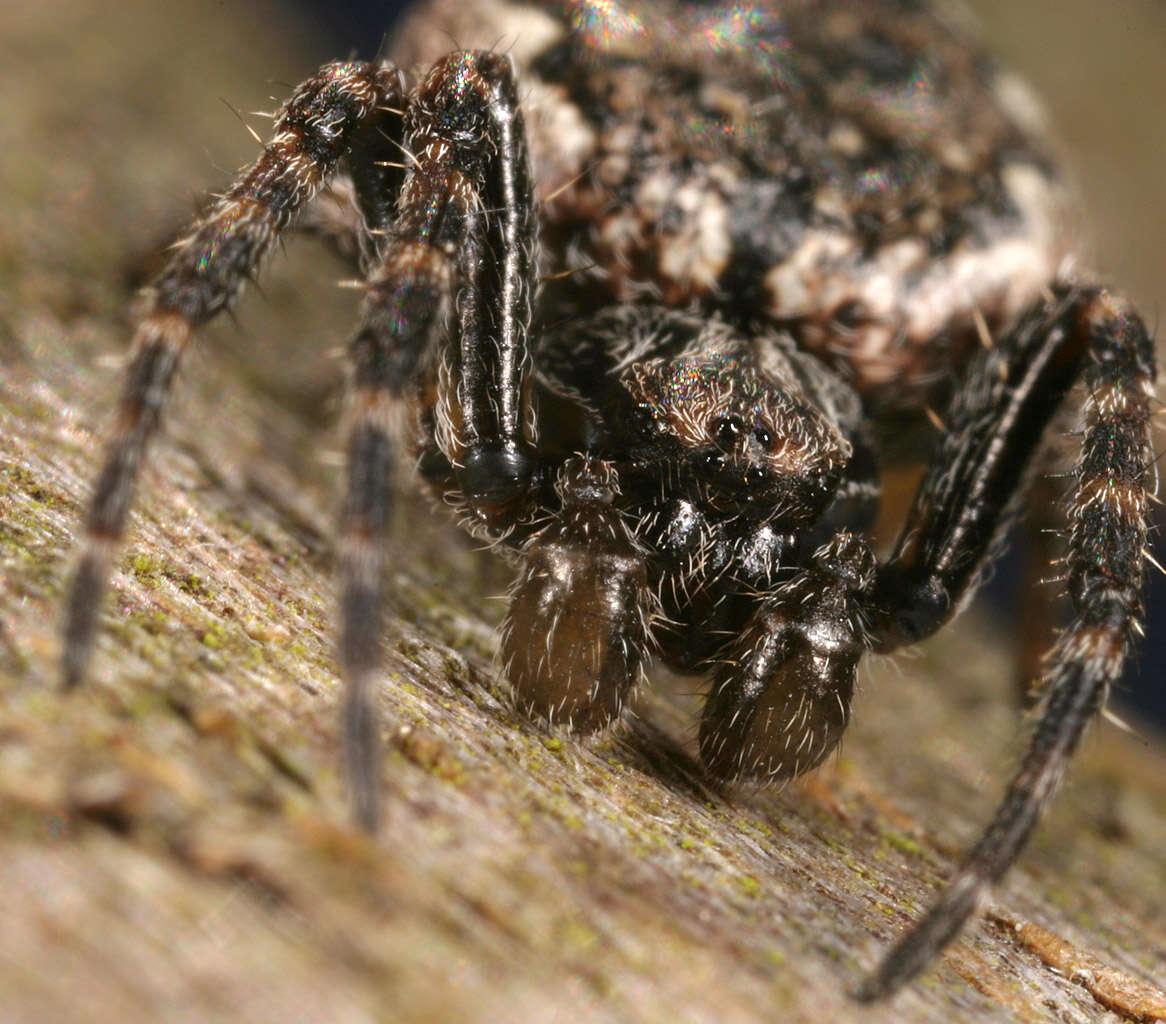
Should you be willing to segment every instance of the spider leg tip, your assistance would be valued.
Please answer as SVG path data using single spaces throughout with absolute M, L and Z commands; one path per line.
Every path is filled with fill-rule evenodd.
M 886 995 L 882 988 L 877 975 L 868 975 L 861 980 L 857 987 L 850 992 L 851 998 L 861 1004 L 870 1004 L 878 1001 Z
M 365 792 L 354 795 L 352 813 L 354 825 L 371 838 L 375 838 L 379 832 L 381 815 L 379 801 L 375 792 Z
M 59 683 L 60 689 L 66 692 L 70 692 L 78 688 L 83 680 L 84 672 L 83 659 L 70 656 L 70 652 L 66 651 L 62 657 L 60 666 Z

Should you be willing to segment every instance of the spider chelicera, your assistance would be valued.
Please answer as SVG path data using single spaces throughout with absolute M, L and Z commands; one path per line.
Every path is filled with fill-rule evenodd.
M 500 647 L 517 702 L 531 714 L 583 733 L 615 720 L 650 658 L 712 678 L 698 740 L 706 768 L 719 779 L 788 779 L 821 763 L 846 729 L 858 661 L 932 635 L 966 603 L 1030 492 L 1046 428 L 1068 407 L 1081 419 L 1060 574 L 1075 610 L 1038 670 L 1041 709 L 1029 747 L 999 809 L 948 888 L 863 987 L 862 997 L 887 995 L 928 963 L 1018 855 L 1088 723 L 1101 710 L 1139 623 L 1152 463 L 1149 430 L 1156 367 L 1146 326 L 1121 298 L 1065 271 L 1057 177 L 1014 86 L 928 8 L 904 3 L 695 4 L 567 2 L 544 9 L 483 2 L 422 8 L 399 37 L 399 61 L 330 63 L 293 91 L 262 155 L 197 222 L 144 296 L 117 421 L 90 506 L 84 547 L 68 599 L 63 672 L 68 686 L 83 679 L 113 552 L 123 534 L 134 482 L 180 360 L 197 328 L 228 306 L 286 229 L 329 230 L 361 255 L 367 288 L 354 341 L 348 484 L 339 538 L 346 767 L 357 821 L 372 831 L 378 819 L 376 688 L 391 473 L 406 458 L 470 529 L 521 561 Z M 878 500 L 879 465 L 920 453 L 928 464 L 894 549 L 880 558 L 867 538 Z M 312 212 L 321 189 L 350 215 L 331 221 Z M 425 67 L 411 87 L 398 67 Z

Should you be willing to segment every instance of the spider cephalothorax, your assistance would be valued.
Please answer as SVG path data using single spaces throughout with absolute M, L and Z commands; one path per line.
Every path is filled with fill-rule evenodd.
M 699 334 L 691 354 L 636 362 L 620 383 L 656 430 L 655 457 L 665 461 L 675 459 L 675 475 L 699 489 L 701 506 L 726 517 L 739 514 L 793 528 L 811 523 L 821 513 L 836 488 L 851 452 L 850 446 L 831 419 L 807 399 L 784 358 L 773 345 L 764 374 L 757 356 L 744 341 L 710 340 Z
M 363 253 L 367 289 L 352 349 L 353 397 L 340 551 L 341 637 L 348 777 L 358 822 L 372 830 L 378 818 L 378 649 L 391 474 L 404 453 L 468 528 L 521 560 L 500 649 L 520 708 L 580 732 L 617 719 L 650 656 L 711 679 L 698 741 L 707 770 L 720 778 L 788 779 L 823 761 L 846 727 L 859 659 L 933 634 L 969 599 L 1024 500 L 1046 428 L 1082 392 L 1064 574 L 1075 612 L 1040 670 L 1044 703 L 1027 753 L 1002 805 L 951 885 L 862 990 L 868 998 L 889 993 L 929 962 L 1019 853 L 1086 725 L 1103 705 L 1138 625 L 1152 468 L 1148 426 L 1156 369 L 1148 331 L 1126 302 L 1091 282 L 1059 274 L 1066 252 L 1053 165 L 1015 89 L 926 3 L 799 0 L 753 4 L 568 0 L 550 6 L 433 0 L 408 21 L 395 50 L 415 85 L 391 62 L 329 64 L 297 88 L 279 114 L 266 152 L 199 220 L 144 298 L 116 429 L 90 505 L 85 546 L 69 598 L 63 674 L 74 685 L 85 671 L 112 549 L 124 530 L 132 486 L 180 358 L 196 328 L 227 306 L 282 232 L 295 225 L 345 234 L 343 250 Z M 867 539 L 878 496 L 878 463 L 913 451 L 927 466 L 891 554 L 877 558 Z M 323 187 L 351 210 L 345 225 L 312 220 L 310 204 Z M 943 424 L 939 441 L 919 443 L 927 422 Z

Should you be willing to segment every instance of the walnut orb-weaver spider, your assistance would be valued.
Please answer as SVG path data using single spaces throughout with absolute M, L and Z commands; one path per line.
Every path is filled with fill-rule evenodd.
M 614 721 L 652 653 L 676 670 L 711 676 L 699 744 L 708 771 L 721 779 L 789 779 L 823 761 L 846 729 L 858 662 L 866 651 L 890 651 L 934 633 L 966 603 L 1026 499 L 1048 428 L 1082 382 L 1080 451 L 1073 471 L 1063 575 L 1075 611 L 1042 668 L 1042 708 L 1026 755 L 995 815 L 952 883 L 859 992 L 868 999 L 891 993 L 930 962 L 1018 855 L 1088 723 L 1102 707 L 1138 626 L 1152 469 L 1149 426 L 1156 367 L 1146 326 L 1121 298 L 1067 272 L 1058 180 L 1015 89 L 932 9 L 907 2 L 723 4 L 567 0 L 544 9 L 492 0 L 461 5 L 435 0 L 412 18 L 397 45 L 398 62 L 332 63 L 294 90 L 262 155 L 192 229 L 145 295 L 114 435 L 96 484 L 66 615 L 63 676 L 70 687 L 83 679 L 113 552 L 123 533 L 135 479 L 182 355 L 197 328 L 228 306 L 286 229 L 330 229 L 361 256 L 368 287 L 352 347 L 353 397 L 340 560 L 345 757 L 357 821 L 374 830 L 379 812 L 375 696 L 391 472 L 411 452 L 423 478 L 470 528 L 522 560 L 502 639 L 502 658 L 520 706 L 582 733 Z M 889 556 L 878 558 L 867 537 L 878 501 L 878 468 L 908 449 L 929 459 L 915 502 Z M 345 224 L 312 220 L 312 202 L 324 188 L 353 205 Z M 937 443 L 925 440 L 929 417 L 945 427 Z M 425 69 L 411 86 L 399 67 Z

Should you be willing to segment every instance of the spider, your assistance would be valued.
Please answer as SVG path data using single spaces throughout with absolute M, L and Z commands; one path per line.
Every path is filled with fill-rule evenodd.
M 860 5 L 837 0 L 741 4 L 576 0 L 536 8 L 496 0 L 432 1 L 413 14 L 396 40 L 396 61 L 329 63 L 293 91 L 262 154 L 180 241 L 142 301 L 115 429 L 96 483 L 66 609 L 62 675 L 70 688 L 84 678 L 113 552 L 123 534 L 135 480 L 181 359 L 197 328 L 230 304 L 286 230 L 323 230 L 360 259 L 367 287 L 353 342 L 347 490 L 340 526 L 340 658 L 347 776 L 357 823 L 372 832 L 378 823 L 378 725 L 374 711 L 392 475 L 406 458 L 471 533 L 512 554 L 520 565 L 500 645 L 517 704 L 530 715 L 585 734 L 616 720 L 651 658 L 711 680 L 698 738 L 707 772 L 721 780 L 786 780 L 821 764 L 845 731 L 861 656 L 907 646 L 939 630 L 967 603 L 1035 487 L 1042 496 L 1046 428 L 1072 415 L 1080 421 L 1059 574 L 1074 611 L 1037 671 L 1040 717 L 1001 805 L 947 888 L 856 993 L 865 1000 L 889 995 L 931 962 L 1019 854 L 1086 727 L 1102 708 L 1139 626 L 1152 468 L 1149 429 L 1156 371 L 1150 334 L 1126 300 L 1070 270 L 1058 179 L 1023 94 L 936 9 L 902 0 Z M 926 463 L 914 503 L 888 553 L 871 542 L 882 468 L 908 455 Z

